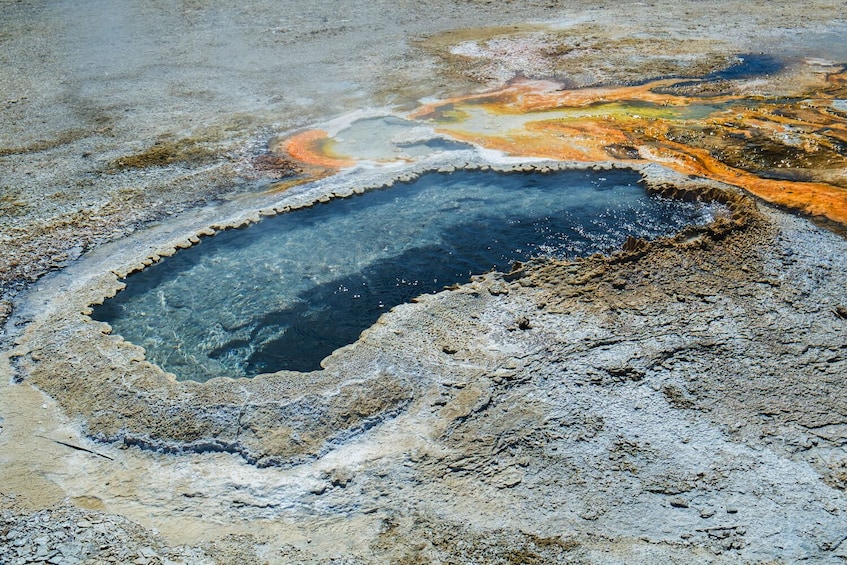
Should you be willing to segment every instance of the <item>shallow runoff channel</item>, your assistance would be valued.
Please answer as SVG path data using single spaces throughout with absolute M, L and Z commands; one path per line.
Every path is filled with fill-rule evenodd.
M 183 380 L 204 381 L 217 376 L 245 377 L 282 370 L 314 371 L 333 350 L 355 341 L 382 313 L 421 294 L 434 292 L 492 270 L 508 271 L 513 262 L 539 257 L 570 258 L 618 249 L 628 236 L 653 239 L 675 233 L 687 225 L 701 225 L 713 220 L 717 205 L 677 201 L 650 194 L 639 184 L 640 174 L 631 170 L 572 170 L 548 172 L 459 171 L 451 173 L 428 172 L 415 180 L 267 218 L 257 224 L 220 233 L 126 278 L 126 289 L 93 310 L 93 318 L 109 323 L 117 334 L 146 349 L 147 358 Z

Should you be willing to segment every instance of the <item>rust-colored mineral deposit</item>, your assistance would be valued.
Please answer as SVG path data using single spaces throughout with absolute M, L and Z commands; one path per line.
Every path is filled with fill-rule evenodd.
M 328 145 L 331 139 L 324 130 L 305 130 L 283 141 L 281 148 L 293 158 L 309 165 L 338 169 L 349 167 L 356 163 L 353 159 L 334 156 L 329 150 Z
M 737 186 L 771 203 L 847 225 L 847 116 L 837 101 L 847 96 L 847 70 L 830 65 L 829 72 L 818 72 L 818 83 L 792 97 L 732 94 L 714 96 L 680 95 L 677 87 L 699 82 L 688 79 L 665 79 L 634 86 L 570 89 L 549 81 L 517 80 L 500 90 L 445 100 L 421 106 L 407 117 L 431 126 L 439 134 L 513 156 L 534 157 L 580 162 L 654 162 L 687 175 L 701 176 Z M 287 139 L 282 146 L 293 158 L 306 163 L 339 169 L 355 165 L 355 158 L 333 153 L 331 137 L 321 130 L 309 130 Z

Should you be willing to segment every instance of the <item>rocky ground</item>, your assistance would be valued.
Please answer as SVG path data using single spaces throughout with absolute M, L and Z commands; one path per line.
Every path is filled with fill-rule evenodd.
M 759 207 L 729 191 L 733 214 L 708 228 L 649 245 L 635 241 L 613 257 L 529 265 L 505 276 L 493 275 L 392 310 L 354 344 L 333 354 L 322 373 L 266 376 L 248 381 L 214 380 L 201 385 L 175 383 L 126 344 L 78 314 L 92 293 L 107 292 L 115 277 L 85 278 L 116 255 L 105 250 L 40 283 L 25 313 L 31 318 L 12 359 L 22 384 L 5 385 L 6 453 L 10 461 L 29 453 L 30 482 L 49 482 L 54 504 L 45 531 L 29 532 L 38 515 L 6 511 L 6 543 L 27 558 L 59 538 L 76 540 L 60 546 L 73 558 L 105 559 L 119 549 L 139 560 L 229 562 L 233 550 L 273 562 L 645 562 L 839 561 L 844 549 L 844 404 L 840 380 L 844 372 L 843 238 L 786 214 Z M 653 182 L 678 190 L 714 192 L 700 181 L 663 176 Z M 88 542 L 78 524 L 108 522 L 111 539 Z M 117 443 L 94 443 L 79 432 L 105 438 L 118 421 Z M 128 522 L 124 516 L 161 532 L 164 538 Z M 27 382 L 50 393 L 46 401 Z
M 322 181 L 291 196 L 255 194 L 291 172 L 285 163 L 256 161 L 275 134 L 321 117 L 363 106 L 398 104 L 497 83 L 516 73 L 569 75 L 575 86 L 724 67 L 733 54 L 777 45 L 813 56 L 838 57 L 843 5 L 823 1 L 802 7 L 768 3 L 623 3 L 613 6 L 466 2 L 321 4 L 218 12 L 203 2 L 184 2 L 172 12 L 142 8 L 133 20 L 105 11 L 107 28 L 130 30 L 124 69 L 89 59 L 92 47 L 68 31 L 78 23 L 111 38 L 90 14 L 60 5 L 8 3 L 11 25 L 0 37 L 2 103 L 2 273 L 6 352 L 0 365 L 0 563 L 232 563 L 236 562 L 421 563 L 841 562 L 846 559 L 847 413 L 841 380 L 847 369 L 846 240 L 795 216 L 733 196 L 735 216 L 708 229 L 650 245 L 632 242 L 618 255 L 529 265 L 509 275 L 492 275 L 393 309 L 353 345 L 333 353 L 322 373 L 180 385 L 144 361 L 140 352 L 81 315 L 87 305 L 115 291 L 117 273 L 185 245 L 210 225 L 238 224 L 274 202 L 315 197 L 356 179 Z M 468 57 L 469 41 L 520 26 L 532 35 L 535 20 L 555 20 L 570 30 L 541 55 Z M 165 21 L 174 60 L 150 66 L 158 45 L 153 28 Z M 208 65 L 238 33 L 244 36 L 230 66 Z M 700 192 L 731 188 L 673 176 L 663 183 Z M 486 48 L 514 55 L 523 44 L 503 40 Z M 374 36 L 385 36 L 385 47 L 373 49 Z

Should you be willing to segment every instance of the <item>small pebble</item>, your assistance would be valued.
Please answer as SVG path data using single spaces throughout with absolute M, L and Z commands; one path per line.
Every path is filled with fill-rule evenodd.
M 688 508 L 689 506 L 688 501 L 681 497 L 674 497 L 669 500 L 671 506 L 677 508 Z

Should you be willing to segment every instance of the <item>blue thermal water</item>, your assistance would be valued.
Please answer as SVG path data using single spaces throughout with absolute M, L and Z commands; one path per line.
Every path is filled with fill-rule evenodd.
M 427 173 L 417 180 L 269 218 L 245 229 L 225 231 L 127 278 L 125 290 L 95 309 L 93 318 L 111 323 L 114 332 L 147 350 L 147 359 L 185 379 L 203 381 L 216 376 L 242 377 L 280 370 L 312 371 L 336 348 L 351 343 L 385 311 L 422 293 L 431 293 L 493 269 L 508 270 L 512 262 L 538 256 L 569 258 L 618 249 L 628 235 L 650 239 L 673 233 L 686 225 L 707 223 L 716 211 L 715 205 L 679 202 L 647 195 L 634 171 L 569 171 L 546 174 L 481 172 Z

